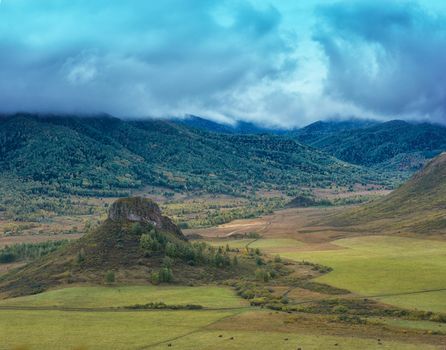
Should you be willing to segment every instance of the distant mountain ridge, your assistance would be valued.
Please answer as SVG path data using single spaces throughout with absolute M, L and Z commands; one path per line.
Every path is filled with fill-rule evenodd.
M 269 128 L 261 127 L 254 123 L 249 122 L 237 121 L 234 125 L 216 122 L 211 120 L 192 115 L 182 119 L 172 119 L 171 121 L 177 124 L 186 126 L 201 130 L 219 133 L 236 134 L 266 134 L 281 135 L 289 133 L 289 130 L 280 128 Z
M 347 185 L 352 183 L 381 181 L 379 174 L 342 162 L 320 151 L 286 137 L 265 134 L 255 135 L 224 134 L 207 132 L 171 122 L 158 120 L 127 121 L 107 116 L 84 118 L 69 116 L 40 116 L 28 114 L 19 114 L 0 118 L 0 178 L 9 177 L 2 188 L 3 193 L 7 193 L 14 178 L 20 184 L 33 183 L 32 192 L 51 195 L 66 193 L 85 195 L 106 195 L 110 196 L 125 195 L 129 189 L 134 189 L 149 185 L 164 187 L 176 191 L 204 191 L 210 193 L 245 193 L 258 189 L 274 188 L 283 190 L 300 185 L 329 186 L 334 183 Z
M 331 131 L 327 133 L 308 130 L 297 135 L 297 139 L 302 142 L 324 151 L 346 162 L 387 170 L 406 170 L 413 171 L 418 169 L 429 159 L 446 150 L 446 127 L 427 123 L 411 123 L 399 120 L 395 120 L 352 129 L 346 129 L 338 131 Z
M 316 141 L 326 136 L 336 134 L 340 132 L 365 128 L 379 124 L 380 122 L 373 120 L 351 118 L 351 119 L 340 120 L 334 119 L 314 122 L 302 128 L 291 133 L 298 138 L 300 142 L 307 144 L 311 144 Z

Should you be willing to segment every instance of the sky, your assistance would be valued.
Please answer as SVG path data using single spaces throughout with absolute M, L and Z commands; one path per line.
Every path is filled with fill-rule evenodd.
M 264 126 L 294 127 L 329 118 L 409 119 L 446 123 L 446 2 L 441 0 L 408 1 L 354 0 L 335 1 L 327 0 L 166 0 L 158 1 L 136 0 L 0 0 L 0 113 L 25 112 L 83 114 L 106 113 L 124 118 L 179 117 L 191 114 L 229 123 L 239 120 L 254 122 Z

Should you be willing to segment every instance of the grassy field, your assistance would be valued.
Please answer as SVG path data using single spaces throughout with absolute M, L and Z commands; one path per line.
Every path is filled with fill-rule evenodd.
M 240 239 L 224 240 L 226 239 L 208 241 L 211 245 L 216 246 L 226 246 L 227 243 L 231 248 L 237 248 L 241 249 L 246 247 L 247 244 L 250 248 L 254 249 L 258 248 L 267 253 L 273 253 L 280 249 L 286 248 L 290 250 L 304 246 L 303 243 L 293 239 L 281 238 L 268 238 L 266 239 Z
M 220 311 L 204 311 L 194 312 L 190 311 L 162 312 L 116 312 L 112 314 L 108 312 L 72 312 L 50 311 L 0 311 L 0 349 L 34 349 L 38 350 L 57 349 L 138 349 L 193 332 L 222 318 L 232 315 L 232 313 Z
M 236 307 L 247 305 L 246 301 L 237 296 L 234 291 L 228 288 L 213 286 L 187 287 L 160 286 L 125 286 L 121 287 L 75 287 L 55 290 L 35 295 L 4 300 L 0 302 L 0 306 L 43 306 L 91 308 L 112 307 L 128 306 L 138 304 L 145 304 L 151 302 L 163 302 L 169 305 L 175 305 L 196 304 L 211 308 Z
M 249 324 L 242 322 L 253 318 L 265 318 L 265 312 L 259 311 L 249 312 L 247 318 L 242 314 L 240 318 L 235 311 L 175 311 L 121 312 L 74 312 L 52 311 L 9 311 L 1 310 L 0 315 L 0 349 L 44 350 L 51 349 L 117 349 L 166 349 L 170 343 L 172 348 L 183 349 L 256 349 L 260 350 L 315 349 L 342 349 L 346 350 L 365 349 L 413 350 L 418 349 L 432 350 L 441 348 L 418 342 L 411 343 L 411 338 L 404 341 L 384 338 L 381 342 L 375 334 L 357 336 L 355 328 L 350 332 L 337 335 L 326 334 L 315 324 L 310 330 L 297 324 L 291 328 L 285 328 L 282 317 L 287 317 L 283 314 L 275 316 L 282 329 L 276 329 L 277 325 L 273 322 L 271 330 L 257 329 L 257 323 Z
M 446 312 L 446 291 L 403 295 L 393 295 L 395 294 L 446 288 L 446 254 L 446 243 L 437 241 L 408 238 L 383 236 L 368 236 L 338 240 L 333 243 L 345 249 L 323 251 L 284 253 L 283 256 L 295 260 L 306 260 L 330 266 L 334 269 L 331 273 L 321 276 L 317 280 L 340 288 L 344 288 L 363 295 L 373 296 L 386 295 L 377 299 L 387 303 L 404 307 L 441 312 Z
M 370 319 L 371 322 L 376 322 L 379 324 L 384 324 L 395 327 L 399 328 L 408 329 L 421 330 L 436 333 L 446 334 L 446 324 L 437 322 L 425 321 L 408 320 L 389 318 L 378 318 L 376 319 Z
M 207 350 L 216 349 L 247 350 L 245 349 L 268 350 L 292 350 L 299 349 L 314 350 L 337 349 L 351 350 L 358 349 L 420 350 L 420 345 L 410 344 L 392 341 L 378 343 L 376 339 L 367 339 L 348 337 L 320 335 L 275 332 L 235 331 L 230 332 L 212 331 L 203 331 L 195 333 L 172 342 L 172 345 L 183 350 L 205 349 Z M 423 344 L 422 350 L 439 349 L 440 348 Z M 153 349 L 162 349 L 166 348 L 166 344 L 161 344 Z M 218 335 L 222 335 L 221 339 Z

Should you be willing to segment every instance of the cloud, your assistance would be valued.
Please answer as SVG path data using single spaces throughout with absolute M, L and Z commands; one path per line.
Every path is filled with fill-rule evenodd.
M 328 73 L 326 85 L 326 93 L 336 99 L 349 102 L 364 110 L 385 116 L 445 121 L 446 103 L 446 92 L 444 63 L 446 59 L 446 17 L 431 12 L 415 3 L 399 2 L 366 1 L 342 5 L 338 4 L 320 7 L 317 12 L 320 25 L 313 38 L 319 42 L 328 59 Z
M 175 115 L 190 113 L 212 113 L 222 118 L 226 117 L 221 101 L 229 101 L 236 90 L 241 93 L 262 81 L 274 79 L 283 72 L 283 56 L 290 50 L 279 31 L 282 16 L 274 6 L 255 6 L 249 2 L 226 1 L 218 2 L 207 0 L 188 2 L 180 0 L 165 0 L 160 2 L 103 0 L 92 1 L 78 0 L 68 2 L 16 0 L 3 3 L 0 12 L 0 74 L 7 79 L 0 80 L 0 108 L 9 111 L 20 109 L 25 110 L 73 112 L 106 112 L 122 116 Z M 235 106 L 234 114 L 240 109 Z
M 72 57 L 68 58 L 62 68 L 66 75 L 68 82 L 74 85 L 81 85 L 86 84 L 94 80 L 98 73 L 97 63 L 97 59 L 95 55 L 83 52 L 78 57 Z
M 109 113 L 120 117 L 175 116 L 194 114 L 225 121 L 246 120 L 268 125 L 295 126 L 334 116 L 353 116 L 371 118 L 411 118 L 443 121 L 446 107 L 446 72 L 443 68 L 446 54 L 446 20 L 444 7 L 400 1 L 388 2 L 372 0 L 351 1 L 317 0 L 309 2 L 282 0 L 269 3 L 258 0 L 165 0 L 161 1 L 83 0 L 62 1 L 50 0 L 4 0 L 0 7 L 0 112 L 28 111 L 78 113 Z

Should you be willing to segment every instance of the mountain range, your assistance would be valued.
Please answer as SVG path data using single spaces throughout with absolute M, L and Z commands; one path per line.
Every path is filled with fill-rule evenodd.
M 340 159 L 350 163 L 372 167 L 383 170 L 415 171 L 421 168 L 427 160 L 446 150 L 446 127 L 440 125 L 427 123 L 411 123 L 399 120 L 393 120 L 385 123 L 369 122 L 319 122 L 299 130 L 296 136 L 299 141 L 324 151 Z
M 349 164 L 313 147 L 304 145 L 289 137 L 268 134 L 254 135 L 226 134 L 201 130 L 169 121 L 154 120 L 134 121 L 123 120 L 107 116 L 84 118 L 72 116 L 48 116 L 19 114 L 0 118 L 0 178 L 7 178 L 9 188 L 14 179 L 21 183 L 33 183 L 33 192 L 46 194 L 65 193 L 84 195 L 116 196 L 123 192 L 148 185 L 162 187 L 175 191 L 204 191 L 208 193 L 247 193 L 262 189 L 286 189 L 292 187 L 304 186 L 327 187 L 334 183 L 347 186 L 356 183 L 380 183 L 385 182 L 380 174 L 356 165 Z

